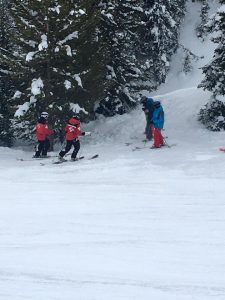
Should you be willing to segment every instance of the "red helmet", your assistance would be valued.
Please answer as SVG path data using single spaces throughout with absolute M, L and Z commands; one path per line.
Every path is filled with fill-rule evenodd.
M 68 123 L 72 125 L 77 125 L 75 126 L 80 125 L 80 121 L 73 117 L 74 118 L 69 119 Z

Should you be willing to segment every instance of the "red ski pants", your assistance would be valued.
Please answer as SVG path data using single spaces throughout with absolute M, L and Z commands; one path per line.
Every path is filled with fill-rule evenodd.
M 159 147 L 164 143 L 163 138 L 161 131 L 162 130 L 158 128 L 154 128 L 153 133 L 154 131 L 153 137 L 154 135 L 154 145 L 155 147 Z

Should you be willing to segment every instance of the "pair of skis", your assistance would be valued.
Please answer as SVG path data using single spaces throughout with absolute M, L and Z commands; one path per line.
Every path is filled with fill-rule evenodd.
M 75 160 L 67 160 L 65 159 L 61 161 L 61 160 L 51 162 L 54 164 L 60 164 L 68 162 L 76 162 L 85 158 L 85 156 L 81 156 L 79 157 Z M 98 156 L 100 155 L 96 154 L 92 156 L 86 159 L 90 160 L 100 157 Z M 42 165 L 44 165 L 43 163 Z
M 17 158 L 16 160 L 24 162 L 25 161 L 41 161 L 41 164 L 43 165 L 46 163 L 42 163 L 43 160 L 48 160 L 50 158 L 55 158 L 59 156 L 46 156 L 48 157 L 32 158 L 31 159 Z M 78 159 L 74 161 L 70 160 L 60 161 L 55 161 L 55 162 L 53 161 L 52 163 L 57 163 L 57 164 L 59 163 L 68 162 L 72 161 L 70 162 L 75 162 L 85 158 L 85 156 L 81 156 L 79 157 L 78 158 Z M 89 160 L 94 159 L 100 156 L 98 154 L 94 154 L 96 155 L 93 155 L 87 158 Z
M 141 147 L 137 146 L 131 150 L 134 152 L 135 151 L 146 149 L 152 149 L 150 150 L 160 149 L 165 147 L 167 148 L 171 148 L 175 146 L 176 146 L 176 144 L 172 144 L 168 145 L 170 144 L 166 144 L 158 148 L 156 147 L 147 147 L 145 146 Z
M 143 142 L 145 143 L 144 146 L 135 146 L 133 149 L 132 147 L 132 151 L 136 151 L 144 149 L 158 149 L 166 147 L 169 148 L 176 146 L 176 144 L 168 144 L 166 140 L 165 139 L 164 137 L 164 145 L 158 148 L 151 147 L 147 147 L 146 145 L 146 141 L 144 140 Z M 133 143 L 128 143 L 130 142 L 124 144 L 127 146 L 133 145 Z

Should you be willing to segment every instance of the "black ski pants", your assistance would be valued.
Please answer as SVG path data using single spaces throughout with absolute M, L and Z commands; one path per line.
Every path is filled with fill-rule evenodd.
M 72 153 L 71 158 L 76 158 L 78 151 L 79 153 L 80 147 L 80 141 L 76 139 L 74 140 L 67 140 L 65 148 L 61 151 L 60 151 L 59 155 L 60 157 L 64 157 L 66 153 L 68 153 L 72 147 L 73 145 L 74 149 Z
M 37 149 L 35 153 L 34 157 L 47 156 L 47 153 L 50 147 L 50 143 L 49 139 L 45 139 L 44 141 L 38 141 L 38 144 L 36 149 Z
M 153 124 L 150 120 L 146 120 L 147 122 L 145 130 L 146 138 L 146 139 L 150 141 L 150 140 L 154 139 L 153 138 L 152 130 Z

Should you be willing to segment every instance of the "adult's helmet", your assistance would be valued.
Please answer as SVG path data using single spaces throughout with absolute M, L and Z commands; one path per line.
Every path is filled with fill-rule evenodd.
M 144 104 L 147 102 L 147 97 L 146 96 L 142 96 L 141 99 L 141 103 Z
M 42 117 L 46 119 L 48 119 L 49 114 L 46 112 L 42 112 L 41 114 L 41 118 Z
M 73 118 L 69 119 L 68 123 L 71 125 L 78 126 L 76 125 L 80 125 L 80 121 L 74 117 L 71 117 Z

